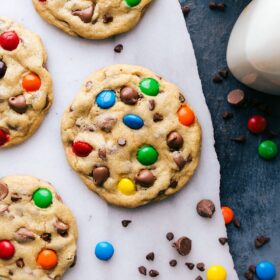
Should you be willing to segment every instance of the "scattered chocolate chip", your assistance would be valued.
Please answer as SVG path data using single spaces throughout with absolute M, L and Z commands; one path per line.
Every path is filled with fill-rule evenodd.
M 210 2 L 209 4 L 209 8 L 212 10 L 217 10 L 224 11 L 225 9 L 225 4 L 223 3 Z
M 109 14 L 105 14 L 103 17 L 103 23 L 107 24 L 112 22 L 113 20 L 113 16 Z
M 183 94 L 181 93 L 179 93 L 179 100 L 182 104 L 183 103 L 185 102 L 185 98 Z
M 159 274 L 160 273 L 156 270 L 153 270 L 153 269 L 149 271 L 149 276 L 155 278 L 153 277 L 157 277 Z
M 118 139 L 118 144 L 121 146 L 125 146 L 127 141 L 126 140 L 126 139 L 121 137 L 121 138 Z
M 25 264 L 22 258 L 19 258 L 16 262 L 17 267 L 22 268 L 26 265 Z
M 0 201 L 5 199 L 7 196 L 9 192 L 7 184 L 6 184 L 2 182 L 0 182 Z
M 223 69 L 218 72 L 218 73 L 223 79 L 227 79 L 229 74 L 229 70 L 227 69 Z
M 127 86 L 125 87 L 123 87 L 120 92 L 120 97 L 121 101 L 128 105 L 132 105 L 136 104 L 139 98 L 139 96 L 138 92 L 134 88 Z
M 117 53 L 121 53 L 123 50 L 123 45 L 121 44 L 119 44 L 114 47 L 114 51 Z
M 94 12 L 95 4 L 93 4 L 87 8 L 86 9 L 73 11 L 72 13 L 74 16 L 78 16 L 84 23 L 90 23 L 92 19 L 93 14 Z
M 205 264 L 201 262 L 202 263 L 197 263 L 196 267 L 198 270 L 203 272 L 204 270 L 205 272 Z
M 25 228 L 21 228 L 17 230 L 14 235 L 15 240 L 20 243 L 24 243 L 35 240 L 35 235 L 34 233 L 30 231 Z
M 222 116 L 224 120 L 227 120 L 232 118 L 233 117 L 233 113 L 226 111 L 225 111 Z
M 221 237 L 220 239 L 219 237 L 219 241 L 221 245 L 225 245 L 228 241 L 228 238 Z
M 240 143 L 241 144 L 246 142 L 246 137 L 243 135 L 239 135 L 241 136 L 236 136 L 238 137 L 231 138 L 231 140 L 237 143 Z
M 250 269 L 248 270 L 254 274 L 256 273 L 256 266 L 254 265 L 250 265 L 248 269 Z
M 191 270 L 193 270 L 193 269 L 195 265 L 192 263 L 188 262 L 184 264 Z
M 170 241 L 174 239 L 174 234 L 172 232 L 168 232 L 166 235 L 167 240 Z
M 244 91 L 239 89 L 235 89 L 235 90 L 230 91 L 227 97 L 227 102 L 231 105 L 235 106 L 239 106 L 243 104 L 245 100 L 245 95 Z
M 213 78 L 212 79 L 213 82 L 216 83 L 222 83 L 223 79 L 219 76 L 221 75 L 215 74 Z
M 152 111 L 154 110 L 156 105 L 155 100 L 149 100 L 149 110 Z
M 261 235 L 261 236 L 256 237 L 255 242 L 255 246 L 257 249 L 260 248 L 266 244 L 270 241 L 270 238 L 266 236 Z
M 215 212 L 215 206 L 213 202 L 211 200 L 207 199 L 204 199 L 199 202 L 198 203 L 196 209 L 198 214 L 202 217 L 208 218 L 212 218 L 212 217 Z
M 191 239 L 188 238 L 184 236 L 180 238 L 173 244 L 173 247 L 175 247 L 180 255 L 185 256 L 189 254 L 191 250 L 192 246 L 192 242 Z
M 244 277 L 248 280 L 253 280 L 254 278 L 254 274 L 252 272 L 248 271 L 244 273 Z
M 159 122 L 163 120 L 163 115 L 159 114 L 160 113 L 155 113 L 153 116 L 153 121 L 155 122 Z
M 142 266 L 138 267 L 138 269 L 139 273 L 146 276 L 147 275 L 147 271 L 145 267 L 143 266 Z
M 153 261 L 155 257 L 155 256 L 154 252 L 150 252 L 150 253 L 146 255 L 146 259 L 149 261 Z
M 52 238 L 51 233 L 44 233 L 42 234 L 41 234 L 40 238 L 49 243 L 50 241 L 51 243 L 51 236 Z
M 239 220 L 238 219 L 234 219 L 233 222 L 234 226 L 239 229 L 241 228 L 241 224 Z
M 69 226 L 58 219 L 57 219 L 53 225 L 54 225 L 55 229 L 56 229 L 58 234 L 59 234 L 63 237 L 65 237 L 69 234 L 68 233 Z
M 105 148 L 102 148 L 98 150 L 98 155 L 100 159 L 105 160 L 107 159 L 107 153 Z
M 7 68 L 6 63 L 2 60 L 0 60 L 0 79 L 4 77 L 6 73 Z
M 124 227 L 128 227 L 128 225 L 133 221 L 129 220 L 123 220 L 122 223 L 123 228 Z
M 170 261 L 169 264 L 171 267 L 175 267 L 177 265 L 177 261 L 174 259 Z
M 176 152 L 177 153 L 173 153 L 173 159 L 177 166 L 178 166 L 179 170 L 182 170 L 186 164 L 187 162 L 184 158 L 180 153 Z
M 73 259 L 73 261 L 70 267 L 71 268 L 75 266 L 77 262 L 77 255 L 75 255 Z
M 92 174 L 95 184 L 99 186 L 102 186 L 107 179 L 109 178 L 110 174 L 108 167 L 102 166 L 94 168 Z
M 11 201 L 13 202 L 17 202 L 23 198 L 19 195 L 20 194 L 14 193 L 11 195 Z
M 143 187 L 147 188 L 151 187 L 154 183 L 156 179 L 152 172 L 147 169 L 141 169 L 137 174 L 134 179 L 135 179 L 135 182 Z
M 169 188 L 175 189 L 177 187 L 178 183 L 178 181 L 173 178 L 170 179 Z
M 178 132 L 174 131 L 172 131 L 167 135 L 167 139 L 166 139 L 168 147 L 173 151 L 176 150 L 180 150 L 182 147 L 184 143 L 184 140 L 182 136 Z
M 202 280 L 204 279 L 200 276 L 199 276 L 194 279 L 196 280 Z
M 181 7 L 182 11 L 185 16 L 189 14 L 190 10 L 190 7 L 189 6 L 185 4 L 186 5 L 184 5 Z

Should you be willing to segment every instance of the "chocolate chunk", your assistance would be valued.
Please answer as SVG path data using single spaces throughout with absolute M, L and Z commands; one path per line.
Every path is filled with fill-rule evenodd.
M 171 267 L 175 267 L 177 265 L 177 261 L 174 259 L 170 261 L 169 264 Z
M 95 7 L 95 4 L 93 4 L 87 8 L 83 10 L 77 10 L 72 12 L 72 13 L 74 16 L 78 16 L 84 23 L 89 23 L 91 22 Z
M 105 160 L 107 159 L 107 153 L 105 148 L 102 148 L 98 150 L 98 155 L 100 159 Z
M 195 265 L 192 263 L 188 262 L 184 264 L 191 270 L 193 270 L 193 269 Z
M 167 240 L 170 241 L 174 239 L 174 234 L 172 232 L 168 232 L 166 235 Z
M 146 259 L 149 261 L 153 261 L 155 257 L 155 256 L 154 252 L 150 252 L 150 253 L 146 255 Z
M 225 245 L 228 241 L 228 239 L 223 237 L 219 238 L 219 241 L 221 245 Z
M 159 122 L 163 120 L 163 115 L 159 114 L 160 113 L 155 113 L 153 116 L 153 121 L 155 122 Z
M 5 199 L 7 196 L 9 192 L 7 184 L 6 184 L 2 182 L 0 182 L 0 201 Z
M 173 159 L 177 166 L 178 166 L 179 170 L 182 170 L 186 164 L 187 162 L 181 154 L 176 152 L 177 153 L 173 153 Z
M 65 237 L 69 234 L 68 233 L 69 226 L 61 221 L 62 220 L 57 219 L 53 225 L 54 227 L 57 231 L 57 233 L 63 237 Z
M 227 120 L 232 118 L 233 117 L 233 113 L 226 111 L 225 111 L 222 116 L 224 120 Z
M 183 94 L 181 93 L 179 93 L 179 100 L 182 104 L 183 103 L 185 102 L 185 98 Z
M 262 235 L 257 237 L 256 236 L 255 242 L 255 246 L 257 249 L 260 248 L 266 244 L 270 241 L 270 238 Z
M 145 267 L 143 266 L 142 266 L 138 267 L 138 269 L 139 273 L 146 276 L 147 275 L 147 271 Z
M 6 63 L 2 60 L 0 60 L 0 79 L 4 77 L 6 73 L 7 68 Z
M 35 235 L 34 233 L 30 231 L 25 228 L 21 228 L 17 230 L 14 235 L 15 240 L 20 243 L 24 243 L 35 240 Z
M 154 183 L 156 179 L 152 172 L 147 169 L 143 169 L 138 172 L 138 173 L 134 178 L 137 184 L 141 185 L 143 187 L 147 188 L 151 187 Z
M 246 142 L 246 137 L 243 135 L 239 135 L 241 136 L 238 136 L 230 139 L 233 141 L 237 143 L 238 143 L 242 144 Z
M 121 44 L 119 44 L 114 47 L 114 51 L 117 53 L 121 53 L 123 50 L 123 45 Z
M 110 174 L 108 167 L 102 166 L 94 168 L 92 174 L 95 184 L 99 186 L 102 186 L 107 179 L 109 178 Z
M 203 272 L 204 270 L 205 272 L 205 264 L 201 262 L 202 263 L 197 263 L 196 267 L 198 270 Z
M 190 7 L 189 6 L 185 4 L 185 6 L 184 4 L 181 8 L 184 15 L 188 15 L 190 11 Z
M 128 105 L 132 105 L 136 104 L 139 98 L 138 92 L 134 88 L 127 86 L 123 88 L 122 88 L 120 93 L 120 97 L 121 101 Z
M 40 238 L 49 243 L 51 242 L 51 236 L 52 238 L 51 233 L 44 233 L 40 235 Z
M 184 143 L 183 137 L 178 132 L 174 131 L 172 131 L 167 135 L 167 139 L 166 139 L 168 147 L 173 151 L 176 150 L 180 150 L 182 147 Z
M 253 280 L 254 278 L 254 274 L 252 272 L 248 271 L 244 273 L 244 277 L 248 280 Z
M 175 247 L 180 255 L 185 256 L 186 256 L 190 253 L 192 246 L 192 242 L 189 238 L 184 236 L 184 237 L 179 238 L 173 245 L 173 247 Z
M 170 179 L 169 188 L 175 189 L 177 187 L 178 183 L 178 181 L 173 178 Z
M 149 100 L 149 110 L 152 111 L 154 110 L 156 105 L 155 100 Z
M 123 220 L 122 222 L 122 226 L 125 227 L 126 227 L 133 221 L 129 220 Z
M 208 218 L 212 218 L 212 217 L 215 212 L 215 206 L 213 202 L 211 200 L 207 199 L 202 199 L 197 205 L 196 210 L 197 208 L 197 213 L 202 217 Z
M 227 97 L 227 100 L 229 104 L 235 106 L 239 106 L 243 104 L 245 100 L 245 95 L 244 91 L 239 89 L 235 89 L 235 90 L 230 91 Z
M 125 146 L 126 144 L 126 139 L 121 137 L 118 139 L 118 144 L 121 146 Z
M 105 14 L 103 17 L 103 23 L 107 24 L 112 22 L 113 20 L 113 16 L 109 14 Z
M 19 258 L 16 262 L 17 267 L 22 268 L 26 265 L 25 264 L 22 258 Z
M 97 126 L 103 131 L 107 133 L 111 132 L 113 128 L 114 125 L 116 124 L 117 120 L 116 118 L 110 117 L 105 117 L 104 119 L 100 119 L 97 123 Z
M 149 271 L 149 276 L 153 278 L 158 276 L 159 274 L 159 273 L 157 270 L 153 270 L 153 269 Z
M 19 195 L 20 194 L 14 193 L 11 195 L 11 201 L 13 202 L 17 202 L 23 198 Z
M 8 102 L 11 109 L 20 114 L 25 113 L 28 107 L 27 102 L 26 104 L 26 100 L 24 96 L 25 95 L 17 95 L 19 96 L 11 97 L 9 98 Z
M 239 229 L 241 228 L 241 224 L 239 220 L 238 219 L 234 219 L 233 222 L 234 226 Z
M 222 83 L 223 79 L 219 76 L 221 75 L 215 74 L 213 78 L 212 79 L 213 82 L 216 83 Z

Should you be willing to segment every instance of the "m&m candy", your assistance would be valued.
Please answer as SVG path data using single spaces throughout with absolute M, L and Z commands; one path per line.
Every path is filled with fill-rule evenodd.
M 115 104 L 116 100 L 115 90 L 104 90 L 98 94 L 96 98 L 96 102 L 99 107 L 103 109 L 107 109 L 111 107 Z
M 178 118 L 180 123 L 185 126 L 189 126 L 193 124 L 195 120 L 195 115 L 194 113 L 187 104 L 185 104 L 181 106 L 177 112 Z
M 40 208 L 47 208 L 52 204 L 53 198 L 51 191 L 46 188 L 38 188 L 33 194 L 33 200 L 36 206 Z
M 148 145 L 145 145 L 140 148 L 139 149 L 137 153 L 137 159 L 141 164 L 146 166 L 154 164 L 157 161 L 158 157 L 158 153 L 156 149 L 152 146 Z
M 9 135 L 6 130 L 5 128 L 5 130 L 0 128 L 0 146 L 1 146 L 5 144 L 9 141 Z
M 276 269 L 274 265 L 270 262 L 268 261 L 261 261 L 261 262 L 257 264 L 256 269 L 256 274 L 258 278 L 258 279 L 263 280 L 271 280 L 275 278 L 276 274 Z
M 7 69 L 7 65 L 6 64 L 3 60 L 0 60 L 0 79 L 4 77 L 6 73 Z
M 13 244 L 10 241 L 6 240 L 1 240 L 0 243 L 0 259 L 7 260 L 11 259 L 14 256 L 15 252 L 15 248 Z
M 41 86 L 41 80 L 39 76 L 34 73 L 29 73 L 23 77 L 22 84 L 23 89 L 24 89 L 28 92 L 33 92 L 39 90 Z
M 85 142 L 81 141 L 75 141 L 72 146 L 72 150 L 77 156 L 82 157 L 86 157 L 90 154 L 93 149 L 93 147 L 89 144 Z
M 227 274 L 226 269 L 219 265 L 215 265 L 215 266 L 210 267 L 207 272 L 207 280 L 226 280 L 227 276 Z
M 133 7 L 139 5 L 141 2 L 141 0 L 124 0 L 126 4 L 130 7 Z
M 221 208 L 222 213 L 224 218 L 225 224 L 228 224 L 232 222 L 234 218 L 234 213 L 232 209 L 228 207 L 225 206 Z
M 249 131 L 256 134 L 261 133 L 267 128 L 267 120 L 262 116 L 260 115 L 256 115 L 252 117 L 248 120 L 248 127 Z
M 8 51 L 12 51 L 16 49 L 18 47 L 20 40 L 16 32 L 12 31 L 8 31 L 3 33 L 0 35 L 0 46 L 4 49 Z
M 160 87 L 158 81 L 152 78 L 144 78 L 140 83 L 140 88 L 143 93 L 150 96 L 155 96 L 159 93 L 159 89 Z
M 267 160 L 269 160 L 275 158 L 278 154 L 278 145 L 274 142 L 270 140 L 266 140 L 266 141 L 261 142 L 258 148 L 258 152 L 260 156 L 261 157 Z
M 58 258 L 57 253 L 53 250 L 48 249 L 44 249 L 38 254 L 37 259 L 37 264 L 42 268 L 45 270 L 49 270 L 55 268 L 58 263 Z
M 144 124 L 144 122 L 142 118 L 136 115 L 132 114 L 128 114 L 123 117 L 123 121 L 125 125 L 132 129 L 136 129 L 135 130 L 142 128 Z
M 104 241 L 97 243 L 97 244 L 95 248 L 95 256 L 99 259 L 103 261 L 107 261 L 111 259 L 114 254 L 114 248 L 112 244 L 108 242 Z
M 132 195 L 136 192 L 136 188 L 135 185 L 132 180 L 128 179 L 129 178 L 124 178 L 120 180 L 117 187 L 120 192 L 126 195 Z

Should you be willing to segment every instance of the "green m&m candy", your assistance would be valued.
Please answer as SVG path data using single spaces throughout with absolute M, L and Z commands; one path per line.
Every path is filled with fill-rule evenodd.
M 49 207 L 52 203 L 53 198 L 52 195 L 51 191 L 46 188 L 38 188 L 33 194 L 33 200 L 36 206 L 40 208 L 45 208 Z
M 141 0 L 124 0 L 126 4 L 130 7 L 133 7 L 138 5 L 139 3 L 140 5 Z
M 144 78 L 140 83 L 140 88 L 143 93 L 150 96 L 155 96 L 159 93 L 159 89 L 160 87 L 158 81 L 152 78 Z
M 276 157 L 278 153 L 278 147 L 276 143 L 270 140 L 262 141 L 258 148 L 258 152 L 261 157 L 268 160 L 272 159 Z
M 145 145 L 140 148 L 137 153 L 137 159 L 141 164 L 146 166 L 154 164 L 156 162 L 158 158 L 158 154 L 157 150 L 153 147 L 148 145 Z

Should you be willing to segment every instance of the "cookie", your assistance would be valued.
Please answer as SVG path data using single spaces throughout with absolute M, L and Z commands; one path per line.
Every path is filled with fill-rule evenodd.
M 126 65 L 115 65 L 103 69 L 91 75 L 85 82 L 81 90 L 70 107 L 65 111 L 62 121 L 62 138 L 67 158 L 71 166 L 79 175 L 86 185 L 109 203 L 120 206 L 132 208 L 140 206 L 156 200 L 161 200 L 179 191 L 191 178 L 199 163 L 201 143 L 201 128 L 193 111 L 186 102 L 178 87 L 166 81 L 149 70 L 138 66 Z
M 61 0 L 33 0 L 33 3 L 38 13 L 48 22 L 63 30 L 65 32 L 71 35 L 91 39 L 103 39 L 122 33 L 126 32 L 133 28 L 139 21 L 145 10 L 152 0 L 73 0 L 69 1 Z
M 5 148 L 23 142 L 35 132 L 43 120 L 52 103 L 52 83 L 50 75 L 45 67 L 47 55 L 41 40 L 38 36 L 20 25 L 8 19 L 0 17 L 0 112 L 0 148 Z
M 0 278 L 15 280 L 59 280 L 67 269 L 75 263 L 76 250 L 77 230 L 75 220 L 71 212 L 63 203 L 60 197 L 50 183 L 41 180 L 33 177 L 21 176 L 13 176 L 0 179 Z

